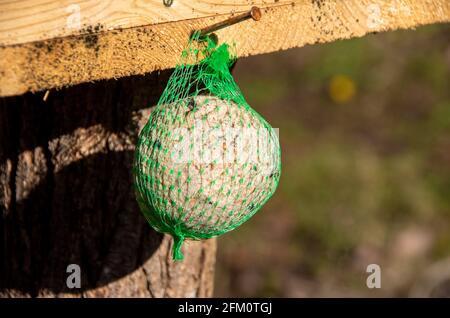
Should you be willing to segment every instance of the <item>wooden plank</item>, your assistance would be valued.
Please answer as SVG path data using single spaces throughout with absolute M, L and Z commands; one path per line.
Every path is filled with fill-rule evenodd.
M 184 20 L 238 12 L 249 10 L 252 5 L 263 7 L 269 5 L 290 3 L 290 0 L 207 0 L 173 0 L 171 7 L 164 5 L 163 0 L 149 0 L 145 1 L 125 0 L 115 1 L 91 0 L 19 0 L 17 1 L 0 1 L 0 45 L 7 45 L 23 43 L 77 34 L 85 34 L 92 30 L 108 30 Z
M 83 82 L 145 73 L 174 67 L 191 31 L 205 27 L 231 16 L 228 14 L 124 29 L 120 29 L 104 32 L 50 39 L 44 41 L 8 46 L 0 48 L 0 96 L 16 95 L 29 91 L 35 91 L 75 84 Z M 280 5 L 265 8 L 260 22 L 248 20 L 217 32 L 220 41 L 233 42 L 237 44 L 238 56 L 266 53 L 310 44 L 327 42 L 354 37 L 359 37 L 369 33 L 406 28 L 414 28 L 420 25 L 450 21 L 450 1 L 444 0 L 297 0 L 288 5 Z

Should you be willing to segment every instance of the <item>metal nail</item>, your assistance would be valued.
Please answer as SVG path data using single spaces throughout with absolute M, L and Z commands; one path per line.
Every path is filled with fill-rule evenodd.
M 173 0 L 163 0 L 163 4 L 167 7 L 168 7 L 172 6 L 173 2 Z
M 200 36 L 204 36 L 210 33 L 235 24 L 251 18 L 255 21 L 259 21 L 261 19 L 262 13 L 260 9 L 258 7 L 254 6 L 255 7 L 252 7 L 250 11 L 239 15 L 237 15 L 226 20 L 217 23 L 200 30 Z

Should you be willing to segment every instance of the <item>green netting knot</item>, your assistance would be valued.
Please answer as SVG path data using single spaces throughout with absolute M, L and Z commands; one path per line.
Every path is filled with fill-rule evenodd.
M 174 234 L 173 237 L 174 242 L 173 245 L 173 259 L 179 261 L 183 260 L 184 258 L 184 257 L 181 251 L 181 247 L 184 241 L 184 236 L 182 235 L 178 235 Z
M 214 49 L 210 49 L 210 55 L 202 62 L 208 65 L 212 72 L 219 76 L 226 76 L 229 72 L 229 68 L 236 59 L 230 55 L 229 45 L 225 43 Z

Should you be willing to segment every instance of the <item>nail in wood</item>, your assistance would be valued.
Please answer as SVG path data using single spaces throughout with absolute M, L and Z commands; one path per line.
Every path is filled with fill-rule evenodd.
M 226 27 L 227 27 L 251 18 L 255 21 L 259 21 L 261 19 L 261 15 L 262 15 L 261 11 L 258 7 L 254 6 L 249 12 L 238 15 L 212 25 L 201 30 L 200 31 L 200 36 L 204 36 L 212 32 L 214 32 Z

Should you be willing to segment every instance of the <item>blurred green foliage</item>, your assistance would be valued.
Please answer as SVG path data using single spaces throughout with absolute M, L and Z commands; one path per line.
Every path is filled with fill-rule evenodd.
M 313 46 L 245 59 L 238 62 L 234 75 L 248 102 L 274 126 L 280 128 L 283 168 L 279 189 L 262 210 L 238 230 L 219 239 L 216 296 L 405 296 L 433 262 L 450 257 L 450 31 L 448 24 L 421 28 L 416 31 L 400 31 L 322 45 Z M 350 78 L 356 86 L 356 95 L 343 105 L 334 103 L 327 90 L 331 77 L 340 75 Z M 371 291 L 365 287 L 365 265 L 379 263 L 388 276 L 381 290 Z

